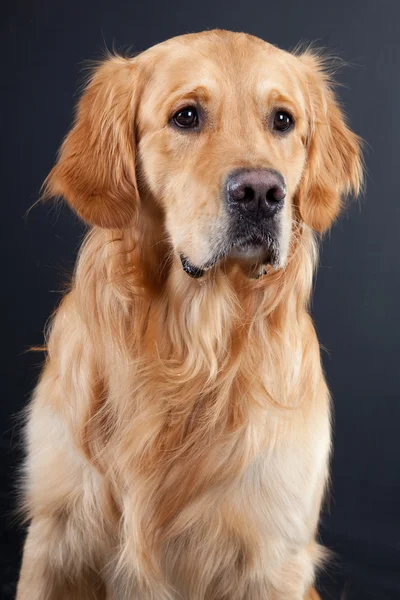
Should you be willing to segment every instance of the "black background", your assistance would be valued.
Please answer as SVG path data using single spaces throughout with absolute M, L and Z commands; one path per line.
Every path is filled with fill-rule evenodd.
M 84 229 L 66 207 L 39 206 L 24 216 L 39 194 L 40 185 L 54 162 L 55 153 L 70 125 L 82 78 L 83 60 L 99 58 L 106 47 L 137 52 L 174 35 L 216 27 L 247 31 L 289 50 L 300 41 L 315 41 L 351 64 L 341 71 L 339 92 L 354 130 L 366 140 L 367 188 L 363 198 L 349 206 L 345 215 L 324 241 L 312 310 L 324 352 L 324 362 L 335 405 L 335 436 L 331 500 L 322 518 L 321 534 L 325 542 L 337 555 L 320 582 L 323 599 L 400 599 L 400 384 L 399 255 L 400 197 L 399 189 L 400 91 L 400 0 L 286 0 L 282 2 L 267 0 L 204 0 L 200 3 L 179 0 L 95 1 L 20 0 L 9 5 L 1 27 L 2 57 L 2 122 L 5 128 L 2 170 L 1 227 L 1 265 L 6 275 L 2 289 L 2 396 L 0 405 L 1 433 L 1 514 L 4 525 L 0 539 L 1 565 L 0 597 L 12 598 L 22 540 L 22 530 L 13 520 L 20 435 L 18 412 L 27 404 L 43 356 L 26 352 L 28 346 L 43 343 L 42 330 L 70 274 Z

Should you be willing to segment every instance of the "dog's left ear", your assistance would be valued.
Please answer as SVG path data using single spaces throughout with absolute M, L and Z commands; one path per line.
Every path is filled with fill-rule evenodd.
M 329 228 L 340 211 L 343 196 L 350 193 L 358 195 L 362 182 L 362 162 L 360 138 L 347 127 L 344 116 L 336 99 L 328 75 L 324 69 L 322 59 L 308 51 L 299 56 L 306 73 L 306 95 L 309 106 L 309 133 L 306 142 L 308 153 L 306 167 L 297 194 L 298 207 L 302 220 L 315 231 L 322 232 Z
M 135 115 L 138 99 L 138 71 L 135 59 L 126 59 L 116 56 L 108 59 L 96 69 L 79 102 L 75 122 L 62 145 L 57 163 L 46 179 L 44 197 L 63 196 L 83 220 L 91 224 L 106 228 L 123 228 L 132 224 L 138 209 L 139 199 L 135 171 Z

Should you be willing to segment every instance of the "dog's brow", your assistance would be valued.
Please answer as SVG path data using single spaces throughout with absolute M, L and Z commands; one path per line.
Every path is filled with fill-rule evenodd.
M 167 105 L 169 111 L 175 106 L 178 107 L 178 105 L 185 102 L 196 101 L 204 103 L 208 103 L 210 100 L 210 89 L 204 85 L 197 85 L 196 87 L 184 85 L 186 86 L 180 86 L 172 91 L 168 96 L 167 100 L 164 98 L 160 98 L 157 108 L 160 109 Z
M 281 105 L 289 107 L 294 108 L 296 104 L 294 103 L 292 99 L 281 91 L 275 88 L 276 89 L 269 90 L 266 95 L 266 100 L 268 104 Z
M 265 93 L 263 95 L 265 105 L 270 108 L 276 107 L 289 109 L 294 116 L 298 117 L 304 107 L 302 102 L 300 98 L 292 98 L 287 95 L 277 88 L 273 88 L 263 92 Z

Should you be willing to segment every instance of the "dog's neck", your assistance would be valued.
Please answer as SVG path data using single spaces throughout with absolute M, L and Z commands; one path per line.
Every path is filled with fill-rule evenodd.
M 287 266 L 258 280 L 248 279 L 240 268 L 234 265 L 228 270 L 216 267 L 199 280 L 190 278 L 183 270 L 178 257 L 172 253 L 161 227 L 157 231 L 154 227 L 150 230 L 141 229 L 138 236 L 135 228 L 118 231 L 92 230 L 83 246 L 76 271 L 75 290 L 81 315 L 89 326 L 93 319 L 103 319 L 108 328 L 91 327 L 92 331 L 113 331 L 112 339 L 98 341 L 99 345 L 116 344 L 135 352 L 156 354 L 167 370 L 182 374 L 182 381 L 192 379 L 194 374 L 202 373 L 205 383 L 219 379 L 228 362 L 243 354 L 243 347 L 247 347 L 247 355 L 251 354 L 252 340 L 262 338 L 266 353 L 276 335 L 296 345 L 296 333 L 306 312 L 311 290 L 316 254 L 313 234 L 307 229 L 303 230 L 292 247 Z

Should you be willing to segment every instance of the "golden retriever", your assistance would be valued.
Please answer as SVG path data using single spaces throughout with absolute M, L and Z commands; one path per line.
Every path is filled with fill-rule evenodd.
M 339 213 L 342 195 L 359 190 L 362 175 L 359 139 L 346 125 L 323 61 L 310 50 L 290 54 L 248 34 L 216 30 L 176 37 L 131 58 L 111 56 L 97 67 L 79 103 L 75 122 L 46 181 L 45 196 L 63 196 L 90 228 L 79 255 L 72 286 L 53 317 L 45 367 L 31 403 L 26 434 L 27 456 L 24 480 L 24 508 L 30 521 L 17 595 L 18 600 L 110 599 L 115 600 L 300 600 L 317 596 L 311 585 L 324 553 L 316 541 L 319 512 L 327 480 L 330 445 L 330 399 L 321 366 L 319 345 L 308 308 L 317 256 L 315 232 L 325 232 Z

